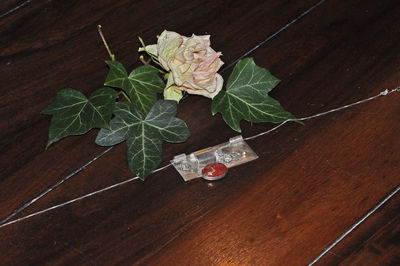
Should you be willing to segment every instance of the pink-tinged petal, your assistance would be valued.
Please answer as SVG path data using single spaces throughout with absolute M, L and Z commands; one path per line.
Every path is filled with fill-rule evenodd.
M 170 58 L 175 55 L 176 52 L 183 42 L 183 38 L 178 33 L 164 30 L 160 36 L 158 38 L 157 48 L 158 56 L 160 62 L 164 68 L 168 71 L 170 70 L 167 63 Z

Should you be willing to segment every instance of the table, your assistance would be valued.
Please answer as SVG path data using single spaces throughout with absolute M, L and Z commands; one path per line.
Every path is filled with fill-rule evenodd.
M 257 65 L 267 68 L 282 81 L 270 94 L 297 117 L 304 117 L 327 111 L 377 95 L 386 89 L 392 90 L 400 87 L 400 2 L 395 0 L 375 1 L 371 0 L 237 1 L 129 1 L 117 0 L 85 1 L 5 0 L 0 5 L 0 78 L 2 82 L 0 102 L 1 129 L 0 202 L 0 260 L 2 265 L 95 265 L 99 264 L 194 265 L 303 265 L 311 263 L 318 265 L 354 264 L 365 265 L 395 265 L 400 263 L 400 193 L 400 167 L 399 138 L 400 96 L 398 92 L 306 121 L 304 126 L 289 122 L 272 133 L 247 141 L 260 158 L 246 164 L 230 169 L 227 176 L 218 182 L 207 182 L 200 179 L 185 183 L 171 166 L 151 175 L 144 182 L 134 179 L 126 164 L 126 144 L 121 144 L 109 149 L 94 144 L 97 129 L 84 136 L 67 137 L 45 150 L 50 117 L 39 113 L 53 100 L 60 89 L 75 88 L 87 95 L 102 86 L 108 70 L 104 62 L 109 58 L 96 30 L 99 23 L 117 59 L 129 69 L 142 65 L 138 59 L 138 35 L 151 44 L 165 28 L 187 36 L 210 34 L 213 49 L 223 52 L 222 75 L 226 81 L 234 65 L 240 58 L 253 57 Z M 192 152 L 224 142 L 238 134 L 225 124 L 220 115 L 211 116 L 211 101 L 198 95 L 183 100 L 179 105 L 178 117 L 186 121 L 192 135 L 184 144 L 163 144 L 163 167 L 176 155 Z M 272 124 L 241 123 L 243 137 L 249 137 L 272 128 Z M 126 182 L 106 190 L 101 190 L 122 182 Z

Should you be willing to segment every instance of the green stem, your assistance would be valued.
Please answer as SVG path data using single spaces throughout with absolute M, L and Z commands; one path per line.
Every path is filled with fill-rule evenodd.
M 142 63 L 147 66 L 151 67 L 156 70 L 160 73 L 164 75 L 168 73 L 169 72 L 167 72 L 163 70 L 153 66 L 148 63 L 151 63 L 149 62 L 153 60 L 150 59 L 149 61 L 145 61 L 143 56 L 141 55 L 139 58 Z
M 128 95 L 122 90 L 118 92 L 118 95 L 122 94 L 126 99 L 127 101 L 131 103 L 131 101 Z
M 121 91 L 123 95 L 127 100 L 127 101 L 131 103 L 131 101 L 127 94 L 123 91 Z
M 157 57 L 152 54 L 151 53 L 147 51 L 146 46 L 142 38 L 140 37 L 138 37 L 139 40 L 141 44 L 143 49 L 150 57 L 153 62 L 162 68 L 164 67 L 160 64 L 160 63 Z M 161 70 L 163 74 L 164 73 L 168 73 L 166 72 Z
M 102 32 L 101 27 L 103 26 L 99 25 L 98 24 L 97 28 L 100 36 L 106 49 L 107 49 L 107 51 L 112 61 L 115 61 L 115 55 L 111 53 L 111 51 Z

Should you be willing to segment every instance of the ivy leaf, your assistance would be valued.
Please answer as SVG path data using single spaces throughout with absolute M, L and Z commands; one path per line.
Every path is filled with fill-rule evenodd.
M 143 180 L 162 162 L 162 140 L 174 143 L 183 142 L 191 135 L 184 121 L 175 117 L 177 110 L 177 105 L 176 101 L 164 100 L 158 100 L 144 119 L 136 106 L 127 102 L 117 102 L 114 112 L 115 117 L 111 120 L 109 129 L 101 129 L 96 139 L 97 144 L 103 146 L 112 146 L 126 140 L 127 146 L 127 157 L 130 170 L 135 173 Z
M 147 66 L 141 66 L 132 71 L 129 75 L 123 65 L 116 61 L 106 61 L 110 69 L 105 81 L 104 85 L 120 88 L 128 95 L 132 103 L 136 105 L 142 113 L 147 114 L 157 100 L 157 93 L 162 93 L 165 86 L 164 83 L 158 74 L 158 70 L 153 67 Z
M 279 84 L 280 80 L 271 74 L 267 69 L 263 68 L 257 66 L 252 58 L 246 58 L 239 61 L 234 68 L 228 80 L 227 85 L 227 90 L 255 90 L 260 92 L 266 94 Z
M 237 63 L 232 73 L 228 79 L 226 91 L 222 91 L 213 99 L 212 106 L 212 114 L 221 113 L 225 122 L 236 131 L 241 132 L 240 123 L 242 119 L 252 122 L 268 122 L 279 123 L 289 119 L 297 119 L 291 114 L 283 109 L 279 102 L 269 96 L 268 92 L 272 90 L 280 81 L 267 70 L 257 66 L 254 62 L 252 58 L 245 58 Z
M 53 143 L 69 135 L 80 135 L 85 133 L 94 128 L 108 127 L 116 100 L 118 96 L 114 90 L 110 88 L 101 88 L 93 92 L 89 100 L 79 91 L 71 89 L 64 89 L 58 92 L 55 100 L 41 112 L 44 114 L 53 115 L 49 131 L 49 137 L 46 149 Z

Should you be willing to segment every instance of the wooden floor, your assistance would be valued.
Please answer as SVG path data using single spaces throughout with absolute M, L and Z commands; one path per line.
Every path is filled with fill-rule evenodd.
M 283 82 L 270 94 L 298 117 L 310 116 L 352 103 L 400 86 L 400 0 L 384 0 L 222 1 L 147 1 L 105 0 L 93 1 L 3 0 L 0 4 L 0 185 L 0 265 L 132 265 L 308 265 L 400 265 L 400 193 L 396 193 L 400 185 L 400 91 L 327 115 L 305 121 L 305 125 L 287 124 L 272 133 L 248 141 L 260 159 L 231 169 L 225 179 L 214 183 L 197 180 L 185 183 L 172 166 L 151 175 L 145 182 L 135 180 L 69 203 L 64 203 L 134 177 L 127 167 L 125 143 L 108 150 L 95 144 L 96 130 L 84 136 L 66 138 L 45 150 L 51 117 L 39 114 L 55 97 L 58 90 L 68 87 L 78 89 L 88 95 L 102 85 L 108 70 L 104 62 L 109 58 L 95 27 L 100 24 L 117 59 L 130 69 L 140 65 L 137 52 L 139 35 L 150 44 L 165 28 L 185 35 L 210 33 L 213 49 L 223 52 L 223 77 L 228 78 L 234 62 L 244 56 L 253 57 L 258 65 L 267 68 Z M 180 102 L 178 116 L 186 121 L 193 135 L 184 144 L 164 144 L 163 167 L 177 154 L 188 153 L 224 142 L 237 134 L 224 123 L 220 115 L 212 117 L 209 99 L 192 96 Z M 270 129 L 273 125 L 242 122 L 243 136 L 248 137 Z M 36 213 L 58 204 L 63 205 L 42 213 Z

